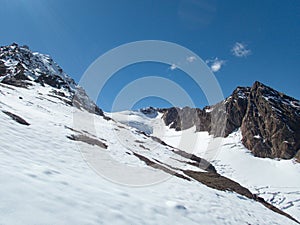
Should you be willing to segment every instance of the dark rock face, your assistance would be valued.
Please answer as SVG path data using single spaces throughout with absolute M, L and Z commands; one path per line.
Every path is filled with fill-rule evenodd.
M 225 136 L 227 136 L 231 133 L 237 129 L 242 125 L 242 121 L 247 109 L 248 97 L 250 92 L 250 88 L 246 87 L 238 87 L 229 98 L 228 97 L 225 104 L 226 112 L 226 119 L 227 119 L 226 123 L 225 132 Z
M 295 156 L 296 161 L 299 163 L 300 163 L 300 151 L 299 149 Z
M 35 81 L 35 82 L 39 83 L 43 86 L 45 86 L 45 84 L 47 84 L 52 87 L 59 89 L 64 88 L 69 90 L 70 92 L 70 88 L 67 82 L 65 81 L 60 77 L 56 75 L 41 74 Z
M 264 157 L 289 159 L 295 156 L 299 158 L 299 154 L 298 154 L 300 147 L 300 103 L 295 99 L 278 92 L 273 89 L 258 82 L 256 82 L 251 89 L 249 98 L 248 99 L 248 107 L 242 123 L 241 129 L 243 137 L 243 144 L 253 152 L 255 156 Z
M 6 74 L 6 68 L 3 62 L 0 61 L 0 77 Z
M 178 131 L 187 129 L 195 125 L 195 124 L 199 124 L 199 118 L 197 112 L 200 109 L 185 107 L 181 109 L 176 107 L 171 107 L 173 108 L 162 110 L 164 113 L 163 118 L 166 125 L 170 126 L 170 128 L 173 128 Z
M 80 135 L 74 135 L 68 136 L 66 137 L 70 139 L 70 140 L 83 142 L 88 144 L 91 145 L 95 145 L 104 149 L 107 149 L 108 147 L 108 145 L 101 141 L 97 139 L 90 137 L 86 135 L 78 134 Z
M 225 137 L 240 127 L 242 123 L 242 120 L 246 112 L 248 99 L 250 88 L 246 87 L 237 87 L 232 94 L 232 95 L 227 98 L 223 101 L 213 106 L 205 107 L 204 111 L 210 115 L 210 129 L 207 129 L 210 133 L 216 136 L 220 136 Z
M 16 75 L 12 76 L 7 76 L 0 82 L 2 83 L 15 86 L 18 87 L 27 88 L 27 87 L 32 85 L 29 81 L 29 79 L 21 72 L 17 73 Z
M 252 87 L 237 87 L 231 95 L 223 101 L 213 106 L 208 106 L 203 109 L 184 107 L 186 108 L 179 108 L 159 109 L 163 114 L 162 118 L 166 125 L 177 130 L 184 130 L 196 125 L 196 131 L 208 131 L 211 135 L 225 137 L 237 129 L 241 128 L 243 144 L 252 151 L 255 156 L 263 157 L 289 159 L 294 158 L 300 161 L 300 101 L 272 89 L 259 82 L 255 82 Z
M 6 111 L 1 111 L 10 117 L 15 121 L 19 123 L 20 124 L 28 126 L 30 125 L 28 122 L 21 117 L 13 113 Z
M 24 68 L 19 62 L 15 67 L 15 74 L 13 75 L 9 74 L 10 71 L 8 70 L 7 69 L 4 63 L 0 61 L 0 77 L 4 77 L 1 82 L 2 83 L 15 86 L 18 87 L 26 88 L 31 85 L 27 76 L 25 75 L 24 74 Z
M 79 109 L 84 109 L 91 113 L 102 116 L 106 119 L 108 120 L 109 118 L 105 116 L 102 110 L 93 102 L 90 99 L 83 88 L 82 87 L 78 87 L 76 90 L 76 91 L 72 97 L 72 105 Z
M 172 107 L 173 108 L 165 109 L 160 109 L 160 112 L 164 113 L 163 114 L 163 119 L 166 125 L 178 131 L 187 129 L 193 127 L 191 126 L 196 126 L 196 131 L 211 131 L 211 114 L 206 112 L 205 110 L 202 110 L 198 108 L 194 108 L 186 107 L 182 108 Z
M 166 125 L 177 130 L 184 130 L 196 125 L 196 131 L 207 131 L 211 134 L 218 136 L 227 136 L 235 130 L 240 127 L 247 108 L 247 100 L 249 93 L 250 88 L 238 87 L 233 93 L 232 95 L 223 101 L 217 104 L 212 106 L 208 106 L 203 109 L 185 107 L 181 109 L 175 107 L 167 109 L 161 109 L 160 111 L 164 113 L 162 118 L 163 118 Z

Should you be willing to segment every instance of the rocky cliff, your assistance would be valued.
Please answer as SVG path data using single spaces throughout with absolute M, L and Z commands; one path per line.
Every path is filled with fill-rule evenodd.
M 250 94 L 248 98 L 248 104 L 246 113 L 242 121 L 241 129 L 243 136 L 243 142 L 246 147 L 252 150 L 255 156 L 288 159 L 295 157 L 299 160 L 300 140 L 300 106 L 299 101 L 262 84 L 256 81 L 250 90 Z
M 166 125 L 177 130 L 184 130 L 196 125 L 196 131 L 206 131 L 216 136 L 227 136 L 234 131 L 240 128 L 243 136 L 243 144 L 252 151 L 255 156 L 262 157 L 289 159 L 294 157 L 300 162 L 300 101 L 295 99 L 277 91 L 257 81 L 250 87 L 237 87 L 232 94 L 223 101 L 215 105 L 206 107 L 202 109 L 185 107 L 183 108 L 177 108 L 159 109 L 163 114 L 162 118 Z

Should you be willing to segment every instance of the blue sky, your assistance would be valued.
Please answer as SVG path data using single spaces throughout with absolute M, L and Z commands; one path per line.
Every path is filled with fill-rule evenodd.
M 211 66 L 225 96 L 229 96 L 236 86 L 251 86 L 254 81 L 258 80 L 280 91 L 299 99 L 300 95 L 299 87 L 300 81 L 300 0 L 253 0 L 249 1 L 229 0 L 159 0 L 155 1 L 145 0 L 112 1 L 93 0 L 85 1 L 63 0 L 0 0 L 0 10 L 1 28 L 0 45 L 7 45 L 15 42 L 28 45 L 32 50 L 51 55 L 58 64 L 71 76 L 78 81 L 90 64 L 98 57 L 113 48 L 129 42 L 143 40 L 162 40 L 177 43 L 189 49 L 197 54 Z M 206 105 L 207 101 L 200 88 L 181 71 L 168 65 L 156 63 L 142 63 L 125 68 L 114 75 L 101 92 L 98 103 L 104 110 L 110 111 L 114 98 L 127 83 L 144 76 L 156 75 L 170 79 L 186 89 L 198 108 Z M 134 108 L 152 105 L 158 107 L 170 106 L 166 100 L 155 98 L 147 98 L 135 104 Z

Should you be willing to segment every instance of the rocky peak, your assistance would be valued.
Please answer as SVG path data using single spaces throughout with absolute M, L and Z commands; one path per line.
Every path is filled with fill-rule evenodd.
M 163 114 L 162 119 L 164 120 L 165 124 L 171 128 L 173 128 L 178 131 L 187 129 L 193 126 L 196 126 L 199 131 L 201 125 L 202 127 L 202 123 L 198 120 L 201 118 L 198 114 L 202 114 L 204 112 L 200 109 L 196 108 L 184 107 L 185 108 L 171 107 L 173 108 L 164 109 L 160 109 L 160 112 L 164 113 Z
M 230 96 L 221 102 L 215 105 L 211 106 L 207 106 L 202 109 L 186 107 L 182 108 L 174 107 L 167 109 L 160 109 L 163 113 L 162 117 L 166 125 L 177 130 L 182 130 L 187 129 L 193 126 L 196 126 L 196 131 L 207 131 L 211 134 L 218 136 L 227 136 L 235 130 L 240 127 L 247 108 L 247 99 L 250 91 L 250 87 L 237 87 L 234 91 Z
M 162 118 L 166 125 L 177 130 L 183 130 L 195 126 L 197 131 L 206 131 L 215 136 L 227 136 L 234 131 L 241 128 L 243 139 L 243 144 L 257 156 L 262 157 L 278 158 L 289 159 L 294 157 L 300 161 L 300 101 L 295 99 L 277 91 L 257 81 L 250 87 L 237 87 L 229 97 L 213 106 L 207 106 L 202 109 L 185 107 L 181 108 L 174 107 L 167 109 L 159 109 L 163 114 Z
M 146 108 L 140 109 L 140 113 L 141 112 L 145 115 L 150 118 L 154 118 L 157 117 L 158 113 L 158 109 L 153 107 L 148 107 Z
M 300 144 L 300 102 L 295 99 L 277 91 L 259 82 L 255 82 L 250 91 L 250 94 L 248 98 L 248 104 L 246 113 L 243 119 L 241 129 L 243 137 L 243 142 L 246 147 L 252 150 L 252 151 L 256 156 L 265 157 L 289 159 L 295 157 L 299 160 L 300 158 L 299 154 Z
M 74 80 L 64 72 L 60 66 L 48 55 L 43 54 L 31 51 L 28 46 L 20 46 L 15 43 L 9 45 L 0 47 L 0 83 L 11 85 L 24 88 L 28 88 L 35 85 L 48 86 L 52 87 L 53 89 L 51 94 L 55 94 L 59 98 L 64 97 L 69 99 L 75 107 L 86 110 L 99 115 L 103 115 L 102 110 L 96 106 L 96 105 L 87 95 L 82 87 L 78 86 Z
M 218 132 L 214 132 L 215 136 L 227 136 L 231 133 L 236 130 L 241 126 L 243 118 L 246 112 L 248 101 L 248 97 L 250 93 L 250 87 L 237 87 L 230 96 L 221 102 L 213 106 L 209 106 L 204 108 L 206 112 L 210 113 L 213 118 L 217 118 L 210 121 L 215 128 L 218 129 Z M 224 130 L 220 130 L 222 126 Z
M 0 47 L 0 61 L 2 65 L 5 69 L 5 72 L 0 74 L 0 77 L 2 81 L 5 79 L 9 80 L 11 78 L 19 74 L 25 75 L 26 79 L 33 81 L 42 80 L 46 81 L 49 77 L 56 80 L 61 83 L 64 82 L 66 87 L 74 89 L 76 85 L 75 81 L 64 72 L 58 64 L 54 62 L 52 58 L 48 55 L 42 54 L 37 52 L 33 52 L 26 46 L 20 46 L 14 42 L 12 45 L 4 46 Z

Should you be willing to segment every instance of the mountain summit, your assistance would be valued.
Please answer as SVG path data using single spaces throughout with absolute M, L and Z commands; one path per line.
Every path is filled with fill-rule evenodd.
M 300 101 L 288 96 L 269 87 L 257 81 L 250 87 L 237 87 L 230 96 L 223 101 L 213 106 L 208 106 L 203 109 L 186 107 L 182 108 L 175 107 L 164 109 L 156 109 L 163 113 L 162 117 L 166 125 L 178 131 L 187 129 L 195 125 L 197 131 L 207 131 L 212 135 L 226 137 L 237 129 L 241 129 L 243 138 L 243 144 L 252 151 L 255 156 L 262 157 L 290 159 L 295 157 L 300 162 Z M 143 110 L 140 112 L 147 112 Z
M 48 55 L 43 54 L 36 52 L 32 52 L 26 45 L 22 46 L 15 43 L 11 45 L 0 47 L 0 83 L 9 84 L 18 87 L 27 88 L 37 83 L 43 86 L 46 84 L 54 88 L 51 93 L 51 94 L 56 96 L 57 98 L 64 99 L 67 104 L 70 104 L 96 114 L 103 115 L 102 111 L 87 95 L 84 89 L 76 84 L 74 80 L 63 71 L 61 67 Z
M 247 109 L 242 122 L 241 129 L 243 136 L 243 142 L 246 147 L 252 150 L 255 155 L 261 157 L 265 157 L 289 159 L 294 157 L 300 162 L 300 101 L 295 99 L 277 91 L 259 82 L 255 82 L 251 88 L 248 96 Z

